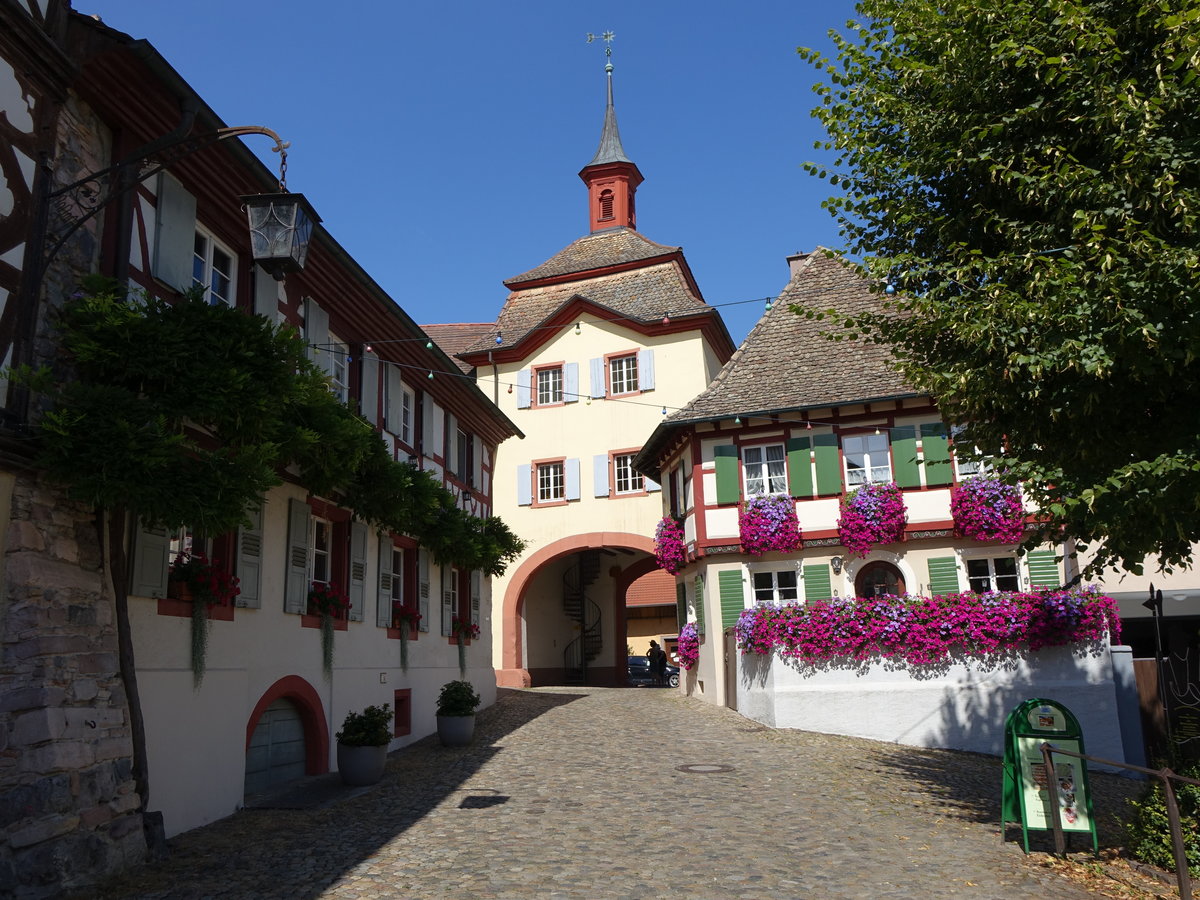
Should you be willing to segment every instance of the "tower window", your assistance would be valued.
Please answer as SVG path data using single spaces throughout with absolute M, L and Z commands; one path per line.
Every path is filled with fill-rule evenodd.
M 609 219 L 613 218 L 613 208 L 614 196 L 612 190 L 603 190 L 600 195 L 600 219 Z

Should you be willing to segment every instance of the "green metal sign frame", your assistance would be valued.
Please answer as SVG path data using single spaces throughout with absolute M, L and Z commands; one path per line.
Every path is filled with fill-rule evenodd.
M 1081 754 L 1085 753 L 1083 735 L 1077 719 L 1065 706 L 1048 699 L 1030 699 L 1015 707 L 1006 718 L 1002 797 L 1002 836 L 1008 822 L 1021 822 L 1025 853 L 1029 852 L 1029 830 L 1053 830 L 1051 803 L 1055 804 L 1063 833 L 1091 833 L 1094 853 L 1099 851 L 1087 769 L 1084 760 L 1064 756 L 1054 759 L 1054 773 L 1047 773 L 1040 748 L 1047 741 L 1055 747 Z

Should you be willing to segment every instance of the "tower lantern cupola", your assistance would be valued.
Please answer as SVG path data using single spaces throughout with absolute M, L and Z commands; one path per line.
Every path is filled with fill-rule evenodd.
M 580 171 L 579 176 L 588 187 L 590 232 L 595 232 L 618 227 L 636 228 L 635 193 L 643 178 L 636 165 L 626 156 L 621 143 L 613 101 L 612 65 L 609 61 L 605 67 L 607 79 L 607 104 L 599 147 L 593 159 Z

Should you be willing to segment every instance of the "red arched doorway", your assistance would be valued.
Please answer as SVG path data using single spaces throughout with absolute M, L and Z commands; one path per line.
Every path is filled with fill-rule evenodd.
M 264 692 L 248 718 L 246 729 L 246 749 L 249 767 L 252 750 L 257 754 L 263 746 L 272 744 L 271 729 L 279 731 L 284 737 L 278 742 L 287 754 L 303 753 L 303 764 L 294 764 L 288 759 L 267 762 L 266 769 L 273 769 L 275 773 L 257 773 L 255 784 L 271 782 L 272 778 L 294 773 L 307 775 L 324 774 L 329 770 L 329 731 L 320 697 L 312 686 L 302 677 L 291 675 L 280 679 Z
M 896 565 L 881 561 L 875 561 L 864 565 L 855 578 L 855 592 L 857 597 L 872 597 L 886 594 L 895 595 L 902 595 L 906 593 L 906 587 L 903 575 Z

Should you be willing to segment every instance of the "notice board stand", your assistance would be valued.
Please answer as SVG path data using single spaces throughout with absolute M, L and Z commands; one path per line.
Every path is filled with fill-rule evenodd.
M 1077 719 L 1066 707 L 1052 700 L 1030 699 L 1013 709 L 1006 719 L 1002 798 L 1002 840 L 1008 822 L 1021 822 L 1025 853 L 1029 852 L 1029 830 L 1053 830 L 1051 803 L 1056 808 L 1064 835 L 1074 832 L 1091 833 L 1094 852 L 1099 852 L 1087 768 L 1083 760 L 1065 756 L 1054 757 L 1054 772 L 1047 773 L 1041 750 L 1041 744 L 1048 742 L 1057 748 L 1081 754 L 1085 753 L 1083 736 Z

